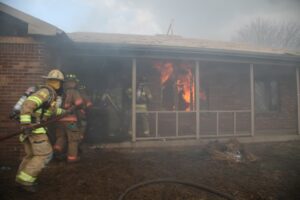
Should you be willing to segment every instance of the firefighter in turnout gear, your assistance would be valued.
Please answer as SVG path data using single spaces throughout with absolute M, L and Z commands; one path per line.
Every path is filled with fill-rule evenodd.
M 78 146 L 81 140 L 80 115 L 78 114 L 79 110 L 76 110 L 60 120 L 59 124 L 56 130 L 56 141 L 54 145 L 54 150 L 56 158 L 62 158 L 62 154 L 64 153 L 64 148 L 67 143 L 67 162 L 71 163 L 79 161 L 78 150 Z M 67 74 L 66 77 L 66 81 L 64 87 L 63 108 L 68 109 L 75 105 L 77 108 L 84 107 L 84 102 L 82 97 L 77 89 L 78 80 L 75 74 Z
M 81 119 L 80 121 L 81 135 L 81 139 L 84 139 L 87 127 L 87 113 L 88 111 L 92 106 L 93 105 L 91 100 L 87 93 L 86 87 L 85 86 L 81 84 L 78 89 L 79 89 L 80 94 L 84 102 L 83 108 L 79 111 L 80 119 Z
M 148 117 L 148 112 L 147 114 L 148 109 L 148 105 L 149 103 L 152 99 L 152 95 L 150 89 L 147 84 L 146 81 L 146 77 L 142 77 L 137 83 L 136 96 L 136 111 L 140 113 L 137 114 L 137 120 L 141 120 L 143 132 L 144 136 L 148 136 L 150 135 L 150 131 Z M 132 91 L 130 87 L 127 91 L 127 94 L 131 99 Z M 132 125 L 130 122 L 130 128 L 129 133 L 131 136 L 132 132 Z
M 21 163 L 18 169 L 16 177 L 16 181 L 21 187 L 27 191 L 31 192 L 35 192 L 37 188 L 36 180 L 39 174 L 46 164 L 51 160 L 52 156 L 52 148 L 47 135 L 47 129 L 43 127 L 35 129 L 30 128 L 34 125 L 40 123 L 44 121 L 48 118 L 53 115 L 60 115 L 65 111 L 55 106 L 56 96 L 56 92 L 61 86 L 64 79 L 64 75 L 58 70 L 53 70 L 49 72 L 48 76 L 43 76 L 46 80 L 46 86 L 40 86 L 38 90 L 29 96 L 24 102 L 21 107 L 20 114 L 20 123 L 23 130 L 24 128 L 24 133 L 20 135 L 20 140 L 24 145 L 26 154 Z
M 122 112 L 122 88 L 119 82 L 113 82 L 113 80 L 110 81 L 112 81 L 110 85 L 111 88 L 106 90 L 104 94 L 102 96 L 102 101 L 105 108 L 107 119 L 107 126 L 108 136 L 110 137 L 114 137 L 119 136 L 122 132 L 122 123 L 121 125 L 122 119 L 121 120 Z

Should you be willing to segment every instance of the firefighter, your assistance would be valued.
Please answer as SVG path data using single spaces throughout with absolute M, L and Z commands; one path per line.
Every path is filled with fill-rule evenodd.
M 83 140 L 85 136 L 87 127 L 87 113 L 88 111 L 92 106 L 93 105 L 91 100 L 87 93 L 85 85 L 81 84 L 78 88 L 81 95 L 83 99 L 84 103 L 84 107 L 80 110 L 79 109 L 80 120 L 81 138 Z
M 136 111 L 139 112 L 137 116 L 137 118 L 141 120 L 142 124 L 142 129 L 144 136 L 148 136 L 150 135 L 150 131 L 148 117 L 148 112 L 147 114 L 148 109 L 148 105 L 149 103 L 152 99 L 152 95 L 150 89 L 147 85 L 146 80 L 147 80 L 146 77 L 143 76 L 137 83 L 136 96 Z M 131 99 L 132 91 L 130 87 L 127 91 L 127 96 L 128 94 Z M 132 132 L 132 126 L 130 122 L 130 128 L 129 133 L 131 136 Z
M 120 83 L 111 79 L 109 85 L 110 89 L 107 89 L 102 96 L 102 101 L 105 108 L 107 120 L 107 126 L 108 136 L 112 138 L 118 136 L 119 136 L 122 131 L 122 116 L 123 112 L 122 97 L 122 87 Z
M 46 164 L 51 160 L 52 156 L 52 148 L 46 133 L 47 129 L 43 127 L 32 130 L 31 127 L 36 124 L 41 123 L 52 115 L 60 115 L 65 111 L 57 107 L 56 109 L 55 103 L 57 94 L 56 93 L 60 88 L 64 80 L 64 76 L 61 71 L 55 69 L 49 72 L 48 76 L 43 76 L 46 80 L 46 86 L 40 86 L 38 90 L 32 94 L 26 99 L 22 105 L 20 113 L 20 123 L 23 130 L 24 128 L 24 133 L 20 135 L 20 140 L 24 145 L 26 154 L 21 163 L 18 169 L 16 177 L 16 181 L 18 185 L 25 190 L 31 192 L 35 192 L 37 188 L 36 180 L 39 174 Z
M 81 139 L 80 120 L 77 110 L 72 113 L 61 119 L 59 124 L 56 130 L 56 141 L 54 145 L 54 153 L 57 158 L 62 158 L 62 154 L 64 150 L 65 145 L 67 144 L 67 162 L 70 163 L 78 162 L 80 159 L 78 155 L 78 146 Z M 68 109 L 75 106 L 79 108 L 83 106 L 83 99 L 78 90 L 77 87 L 78 80 L 75 74 L 67 74 L 65 83 L 64 88 L 63 108 Z

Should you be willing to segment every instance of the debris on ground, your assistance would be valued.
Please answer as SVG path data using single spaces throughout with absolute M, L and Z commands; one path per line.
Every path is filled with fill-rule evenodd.
M 230 139 L 227 143 L 222 143 L 217 140 L 209 143 L 206 148 L 211 157 L 216 160 L 221 160 L 225 161 L 238 163 L 243 162 L 252 162 L 257 161 L 258 158 L 252 153 L 246 150 L 242 144 L 236 139 Z
M 298 141 L 240 144 L 238 149 L 241 153 L 241 162 L 231 165 L 226 161 L 215 161 L 207 152 L 207 146 L 195 146 L 168 148 L 153 148 L 148 150 L 136 148 L 134 152 L 130 150 L 118 149 L 110 150 L 106 149 L 96 150 L 85 148 L 81 156 L 81 162 L 74 164 L 68 164 L 64 161 L 53 160 L 41 174 L 39 178 L 39 192 L 28 195 L 15 186 L 15 176 L 18 165 L 0 164 L 0 166 L 11 166 L 11 171 L 0 171 L 0 200 L 34 200 L 38 199 L 47 200 L 57 199 L 62 200 L 92 200 L 96 199 L 115 200 L 128 188 L 141 182 L 164 178 L 170 178 L 208 186 L 224 193 L 232 195 L 237 200 L 299 199 L 300 193 L 300 141 Z M 192 200 L 218 199 L 204 191 L 195 190 L 191 188 L 178 185 L 159 184 L 139 189 L 130 194 L 130 200 L 169 199 L 175 200 L 181 199 Z M 246 152 L 250 152 L 259 158 L 259 162 L 243 163 L 249 159 Z M 216 143 L 216 148 L 226 152 L 226 147 L 226 143 Z

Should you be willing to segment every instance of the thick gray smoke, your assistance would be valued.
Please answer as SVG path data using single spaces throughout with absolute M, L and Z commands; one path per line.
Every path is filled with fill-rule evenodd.
M 192 37 L 217 40 L 230 40 L 238 29 L 258 17 L 270 19 L 276 21 L 287 21 L 300 19 L 300 0 L 254 0 L 250 1 L 244 0 L 155 0 L 148 1 L 134 0 L 78 0 L 60 1 L 56 0 L 46 1 L 30 0 L 26 1 L 20 0 L 3 0 L 3 2 L 43 20 L 57 26 L 67 32 L 83 31 L 88 32 L 105 32 L 139 34 L 147 34 L 151 35 L 158 34 L 165 34 L 173 18 L 173 33 L 177 35 L 181 35 L 185 37 Z

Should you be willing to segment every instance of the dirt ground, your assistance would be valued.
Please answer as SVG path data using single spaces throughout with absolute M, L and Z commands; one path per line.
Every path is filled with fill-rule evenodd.
M 175 149 L 137 150 L 106 150 L 86 148 L 82 156 L 81 162 L 76 164 L 68 164 L 64 162 L 53 161 L 43 171 L 39 179 L 39 192 L 32 194 L 23 193 L 15 187 L 14 180 L 16 165 L 9 168 L 0 168 L 0 199 L 5 200 L 98 200 L 117 200 L 120 194 L 127 188 L 134 184 L 144 181 L 162 178 L 170 178 L 205 185 L 222 192 L 232 195 L 237 199 L 251 199 L 255 200 L 264 199 L 299 199 L 300 195 L 300 141 L 272 143 L 244 144 L 245 149 L 257 156 L 258 160 L 251 162 L 245 162 L 235 163 L 213 159 L 204 147 L 183 147 Z M 205 192 L 179 185 L 171 184 L 159 184 L 139 189 L 131 193 L 126 199 L 157 199 L 170 200 L 189 199 L 193 200 L 208 199 L 223 199 Z

